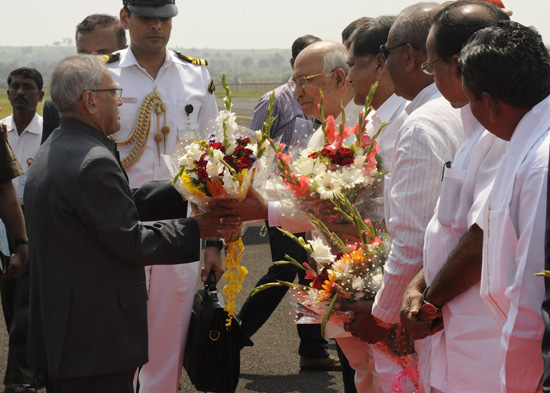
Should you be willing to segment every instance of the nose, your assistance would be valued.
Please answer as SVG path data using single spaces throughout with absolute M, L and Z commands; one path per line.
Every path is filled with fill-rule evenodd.
M 117 96 L 117 106 L 122 106 L 123 102 L 121 97 L 119 96 Z
M 293 94 L 295 98 L 299 98 L 299 97 L 303 96 L 304 89 L 297 84 L 296 83 L 295 89 L 293 93 Z
M 154 30 L 159 30 L 161 29 L 161 25 L 160 18 L 151 18 L 150 28 Z

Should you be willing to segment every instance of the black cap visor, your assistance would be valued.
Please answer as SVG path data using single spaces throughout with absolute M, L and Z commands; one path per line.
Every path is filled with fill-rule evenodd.
M 126 5 L 131 12 L 143 17 L 160 18 L 170 18 L 174 17 L 178 14 L 178 10 L 175 4 L 166 4 L 158 7 L 135 5 Z

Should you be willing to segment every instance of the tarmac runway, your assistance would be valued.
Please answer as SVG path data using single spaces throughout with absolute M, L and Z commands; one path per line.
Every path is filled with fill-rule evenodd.
M 241 353 L 241 376 L 237 390 L 238 393 L 256 392 L 269 393 L 337 393 L 344 391 L 341 372 L 300 372 L 298 351 L 299 341 L 296 328 L 292 323 L 289 314 L 292 307 L 286 297 L 267 322 L 252 338 L 254 346 L 244 348 Z M 244 237 L 245 249 L 242 264 L 248 269 L 249 273 L 245 280 L 243 292 L 237 297 L 237 311 L 257 281 L 267 270 L 271 264 L 271 257 L 267 237 L 263 237 L 259 234 L 262 223 L 250 226 Z M 248 126 L 258 98 L 233 98 L 233 111 L 239 115 L 238 123 L 243 126 Z M 3 318 L 0 318 L 0 375 L 4 378 L 8 344 L 8 338 Z M 188 379 L 184 370 L 179 393 L 197 392 Z M 332 341 L 329 349 L 332 354 L 337 355 Z M 218 98 L 218 108 L 223 109 L 222 98 Z M 224 284 L 221 282 L 218 287 Z

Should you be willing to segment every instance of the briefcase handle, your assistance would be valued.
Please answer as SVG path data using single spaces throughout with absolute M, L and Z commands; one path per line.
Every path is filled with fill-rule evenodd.
M 205 289 L 208 295 L 211 299 L 212 301 L 216 302 L 218 301 L 218 297 L 216 285 L 216 278 L 214 270 L 210 270 L 209 276 L 208 277 L 204 285 L 205 285 Z

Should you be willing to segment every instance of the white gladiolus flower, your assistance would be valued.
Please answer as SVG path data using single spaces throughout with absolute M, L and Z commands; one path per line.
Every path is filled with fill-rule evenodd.
M 224 188 L 229 196 L 237 196 L 239 193 L 239 187 L 240 185 L 238 181 L 234 180 L 229 170 L 226 168 L 223 175 L 222 179 L 224 186 Z
M 312 248 L 314 252 L 310 255 L 316 262 L 321 263 L 327 263 L 335 261 L 335 256 L 331 252 L 331 248 L 324 244 L 323 239 L 317 237 L 313 240 L 309 240 L 308 242 Z

